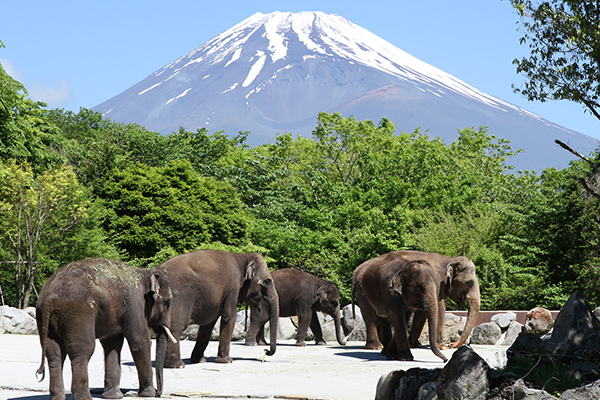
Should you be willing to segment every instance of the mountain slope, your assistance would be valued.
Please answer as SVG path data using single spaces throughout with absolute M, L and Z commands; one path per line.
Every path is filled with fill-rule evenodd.
M 370 119 L 376 122 L 384 116 L 395 123 L 400 131 L 411 132 L 421 125 L 433 137 L 439 136 L 449 143 L 456 139 L 458 128 L 489 126 L 491 134 L 511 140 L 514 149 L 525 148 L 525 153 L 509 161 L 519 168 L 541 170 L 549 166 L 565 167 L 572 158 L 568 153 L 554 145 L 554 138 L 562 139 L 586 155 L 598 145 L 595 139 L 550 123 L 526 111 L 484 93 L 446 73 L 413 57 L 370 32 L 339 16 L 315 12 L 289 13 L 277 12 L 265 15 L 257 13 L 156 72 L 120 94 L 93 108 L 116 121 L 138 123 L 152 130 L 168 133 L 182 126 L 188 130 L 207 127 L 210 131 L 225 130 L 230 136 L 240 131 L 250 131 L 249 144 L 254 145 L 272 141 L 277 132 L 291 132 L 308 137 L 316 125 L 318 111 L 340 112 L 345 116 L 353 115 L 358 119 Z

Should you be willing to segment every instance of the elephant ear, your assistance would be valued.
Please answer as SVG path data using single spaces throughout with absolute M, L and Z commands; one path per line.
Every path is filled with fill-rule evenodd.
M 402 274 L 400 271 L 394 275 L 390 281 L 389 289 L 395 294 L 402 295 L 403 287 L 402 278 Z
M 159 296 L 160 288 L 160 283 L 157 274 L 153 273 L 150 277 L 150 292 L 151 292 L 154 299 L 155 299 Z
M 325 299 L 326 301 L 327 295 L 325 286 L 320 286 L 317 291 L 315 295 L 315 302 L 318 303 L 322 303 Z
M 254 265 L 255 261 L 254 260 L 250 260 L 252 261 L 249 261 L 246 267 L 245 276 L 245 280 L 252 280 L 252 279 L 254 276 Z

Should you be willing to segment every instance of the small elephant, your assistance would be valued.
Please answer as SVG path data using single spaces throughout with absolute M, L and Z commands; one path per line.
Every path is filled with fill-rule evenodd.
M 358 266 L 353 275 L 352 297 L 356 296 L 364 320 L 368 330 L 375 330 L 378 325 L 384 342 L 382 353 L 389 359 L 396 359 L 404 361 L 412 361 L 413 357 L 409 345 L 406 319 L 412 311 L 423 311 L 429 320 L 430 338 L 430 343 L 433 353 L 444 361 L 448 360 L 436 346 L 437 318 L 438 309 L 439 287 L 433 268 L 426 261 L 420 260 L 403 263 L 390 253 L 370 260 Z
M 217 363 L 231 363 L 232 359 L 229 354 L 232 335 L 236 320 L 236 306 L 245 300 L 250 285 L 255 284 L 263 291 L 270 313 L 272 326 L 277 327 L 279 311 L 279 301 L 272 278 L 264 259 L 259 253 L 248 253 L 242 254 L 213 250 L 200 250 L 176 256 L 163 263 L 159 268 L 167 271 L 173 294 L 171 321 L 171 329 L 176 338 L 190 324 L 199 324 L 197 340 L 190 359 L 192 363 L 206 362 L 204 352 L 209 342 L 211 333 L 217 320 L 221 317 Z M 179 344 L 167 343 L 166 368 L 184 368 L 186 364 L 181 360 Z M 276 329 L 274 330 L 268 355 L 273 355 L 276 350 Z
M 298 316 L 297 346 L 306 346 L 305 340 L 309 326 L 314 334 L 317 345 L 326 345 L 316 312 L 320 311 L 331 316 L 334 320 L 337 341 L 341 345 L 346 345 L 341 325 L 339 297 L 339 289 L 335 283 L 322 279 L 303 271 L 288 268 L 271 272 L 279 298 L 279 317 Z M 249 345 L 266 344 L 264 337 L 264 326 L 268 319 L 263 298 L 257 291 L 251 289 L 246 301 L 251 307 L 251 322 L 247 332 L 245 344 Z
M 50 379 L 50 398 L 54 400 L 65 399 L 63 376 L 63 366 L 66 356 L 70 358 L 72 373 L 71 395 L 74 400 L 92 399 L 88 385 L 88 363 L 94 351 L 95 339 L 99 338 L 104 350 L 105 364 L 105 384 L 103 398 L 123 398 L 119 385 L 121 376 L 120 353 L 125 337 L 129 345 L 138 374 L 139 384 L 139 397 L 161 396 L 163 386 L 163 365 L 166 348 L 166 336 L 172 337 L 169 330 L 171 294 L 168 278 L 164 271 L 134 268 L 125 263 L 101 258 L 89 258 L 70 263 L 55 273 L 47 282 L 40 293 L 36 308 L 36 317 L 42 352 L 41 365 L 36 374 L 43 380 L 45 375 L 45 358 L 48 360 Z M 157 333 L 156 360 L 157 390 L 152 385 L 151 338 L 149 328 Z

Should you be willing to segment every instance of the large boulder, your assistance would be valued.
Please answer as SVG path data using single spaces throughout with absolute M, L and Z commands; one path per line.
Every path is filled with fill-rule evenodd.
M 439 378 L 441 371 L 440 369 L 412 368 L 408 370 L 396 370 L 382 376 L 377 383 L 375 400 L 409 400 L 433 398 L 432 393 L 435 393 L 435 383 Z
M 516 380 L 512 379 L 504 380 L 501 385 L 493 389 L 489 395 L 488 400 L 556 400 L 556 398 L 544 390 L 540 389 L 531 388 L 521 379 Z
M 556 318 L 550 338 L 545 342 L 546 346 L 555 358 L 566 363 L 573 361 L 573 356 L 585 359 L 590 354 L 598 353 L 598 345 L 600 334 L 600 322 L 594 315 L 582 296 L 577 293 L 573 293 Z M 586 345 L 589 349 L 583 346 Z
M 350 304 L 345 306 L 342 310 L 342 316 L 343 326 L 346 332 L 348 332 L 348 336 L 345 340 L 354 341 L 362 341 L 366 340 L 366 329 L 364 321 L 359 307 L 355 305 L 355 317 L 352 311 L 352 305 Z
M 436 392 L 439 400 L 476 399 L 485 399 L 489 390 L 490 377 L 491 371 L 489 366 L 477 353 L 467 346 L 463 346 L 454 352 L 451 358 L 443 369 L 436 385 Z
M 18 334 L 35 334 L 37 331 L 37 325 L 35 317 L 29 313 L 32 311 L 22 310 L 8 306 L 0 306 L 0 333 L 5 333 L 3 332 Z
M 600 380 L 596 381 L 581 387 L 571 389 L 564 391 L 560 397 L 561 400 L 581 400 L 596 399 L 600 399 Z
M 502 330 L 506 330 L 512 322 L 517 320 L 517 315 L 513 312 L 504 312 L 506 313 L 501 313 L 493 315 L 491 318 L 491 322 L 496 323 Z
M 488 345 L 493 345 L 497 343 L 502 335 L 502 331 L 499 325 L 494 322 L 489 322 L 476 326 L 472 331 L 471 340 L 471 344 Z
M 511 321 L 507 328 L 503 338 L 500 345 L 507 346 L 511 346 L 516 340 L 518 336 L 523 330 L 525 326 L 516 321 Z
M 536 334 L 540 336 L 545 334 L 551 330 L 554 322 L 550 311 L 544 308 L 540 307 L 535 307 L 527 313 L 525 327 L 526 331 L 530 333 Z

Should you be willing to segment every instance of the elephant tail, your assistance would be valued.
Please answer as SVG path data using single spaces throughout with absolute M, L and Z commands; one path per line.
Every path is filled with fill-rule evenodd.
M 41 317 L 38 317 L 38 330 L 42 352 L 41 353 L 41 362 L 40 366 L 36 372 L 36 377 L 40 382 L 44 380 L 45 376 L 45 356 L 46 344 L 48 336 L 49 323 L 51 314 L 53 310 L 53 306 L 51 301 L 48 301 L 43 304 L 39 311 L 41 311 Z

